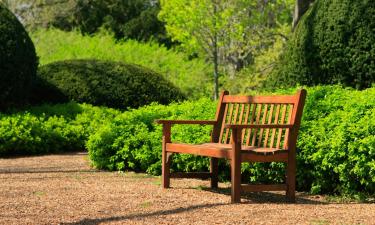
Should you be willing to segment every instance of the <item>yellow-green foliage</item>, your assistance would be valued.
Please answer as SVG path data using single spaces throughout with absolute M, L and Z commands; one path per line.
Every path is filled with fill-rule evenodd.
M 210 77 L 208 73 L 210 65 L 203 61 L 198 59 L 189 60 L 185 55 L 168 49 L 153 42 L 147 43 L 140 43 L 136 41 L 116 41 L 110 34 L 99 34 L 95 36 L 83 36 L 78 32 L 65 32 L 53 29 L 51 30 L 42 30 L 32 33 L 32 38 L 35 44 L 38 56 L 40 57 L 40 64 L 42 65 L 57 61 L 72 59 L 96 59 L 116 61 L 137 64 L 151 69 L 161 74 L 176 86 L 181 89 L 186 96 L 196 98 L 204 96 L 210 96 L 210 91 L 212 88 Z

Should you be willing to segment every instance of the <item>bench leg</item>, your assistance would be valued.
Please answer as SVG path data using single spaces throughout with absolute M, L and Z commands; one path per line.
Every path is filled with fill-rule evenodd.
M 234 203 L 240 203 L 241 199 L 241 163 L 240 161 L 232 160 L 231 169 L 231 202 Z
M 294 159 L 289 159 L 288 161 L 286 175 L 286 181 L 287 187 L 286 196 L 288 201 L 291 202 L 295 202 L 295 195 L 296 177 L 296 160 Z
M 171 153 L 168 153 L 163 151 L 162 160 L 162 184 L 163 188 L 169 188 L 170 186 L 170 174 L 171 156 L 172 156 Z
M 210 157 L 210 165 L 211 181 L 211 188 L 218 188 L 218 158 L 216 158 L 212 157 L 211 159 Z
M 232 132 L 232 149 L 231 170 L 231 185 L 232 183 L 231 192 L 231 202 L 234 203 L 240 203 L 241 199 L 241 130 L 239 129 L 233 129 Z

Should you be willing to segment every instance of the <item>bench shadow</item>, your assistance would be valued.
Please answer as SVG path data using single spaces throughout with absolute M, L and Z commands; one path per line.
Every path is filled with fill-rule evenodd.
M 181 213 L 190 211 L 195 210 L 207 208 L 212 208 L 218 206 L 227 205 L 230 203 L 218 203 L 216 204 L 205 204 L 195 205 L 187 207 L 183 207 L 167 210 L 162 210 L 154 212 L 144 213 L 138 213 L 122 216 L 118 216 L 102 218 L 96 218 L 94 219 L 86 218 L 76 222 L 66 223 L 59 223 L 62 225 L 95 225 L 108 222 L 118 222 L 123 221 L 125 224 L 125 220 L 130 220 L 135 219 L 146 218 L 156 216 L 163 216 Z
M 296 194 L 296 202 L 292 203 L 287 201 L 285 194 L 285 192 L 249 192 L 245 193 L 242 193 L 240 198 L 248 200 L 243 204 L 270 204 L 268 203 L 277 204 L 303 204 L 320 205 L 324 205 L 329 204 L 329 203 L 311 199 L 306 198 L 310 195 L 307 194 L 299 193 Z M 205 191 L 221 194 L 227 195 L 230 200 L 231 193 L 231 189 L 229 187 L 227 188 L 216 188 L 212 189 L 208 187 L 201 187 L 202 190 Z

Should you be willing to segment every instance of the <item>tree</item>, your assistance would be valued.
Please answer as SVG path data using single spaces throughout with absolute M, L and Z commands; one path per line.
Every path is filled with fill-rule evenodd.
M 278 15 L 276 9 L 286 1 L 278 0 L 270 1 L 226 0 L 162 0 L 159 18 L 165 22 L 167 31 L 171 36 L 173 40 L 179 41 L 185 49 L 192 53 L 197 53 L 204 56 L 213 64 L 214 98 L 218 99 L 220 69 L 226 71 L 230 76 L 234 76 L 234 71 L 240 70 L 247 64 L 252 63 L 254 54 L 261 49 L 267 47 L 272 36 L 269 28 L 275 26 Z
M 152 0 L 57 0 L 0 0 L 0 2 L 4 2 L 29 30 L 41 28 L 55 27 L 62 30 L 68 31 L 79 28 L 83 34 L 92 34 L 98 31 L 103 27 L 114 34 L 117 39 L 135 39 L 139 41 L 146 41 L 152 39 L 168 46 L 172 45 L 170 39 L 166 37 L 166 32 L 163 23 L 156 18 L 160 8 L 158 1 Z
M 271 75 L 268 77 L 267 86 L 280 88 L 294 86 L 298 84 L 312 86 L 322 84 L 339 84 L 360 89 L 371 87 L 375 81 L 375 34 L 374 30 L 375 24 L 375 1 L 371 0 L 365 0 L 361 1 L 353 0 L 315 0 L 313 4 L 301 19 L 286 49 L 280 57 L 280 61 Z
M 293 30 L 294 30 L 298 23 L 300 19 L 303 15 L 308 9 L 310 5 L 310 4 L 314 2 L 314 0 L 295 0 L 295 7 L 293 19 L 293 23 L 292 26 Z

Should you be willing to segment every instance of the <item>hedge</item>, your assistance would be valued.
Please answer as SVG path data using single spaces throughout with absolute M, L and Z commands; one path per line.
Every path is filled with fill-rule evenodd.
M 105 106 L 114 108 L 125 109 L 129 107 L 134 108 L 154 102 L 165 104 L 175 101 L 183 100 L 185 98 L 181 91 L 172 84 L 166 80 L 159 74 L 151 70 L 144 67 L 132 64 L 127 64 L 119 62 L 85 59 L 87 60 L 69 60 L 56 62 L 42 66 L 38 70 L 39 85 L 34 90 L 34 102 L 61 102 L 67 99 L 82 103 L 87 103 L 99 106 Z

